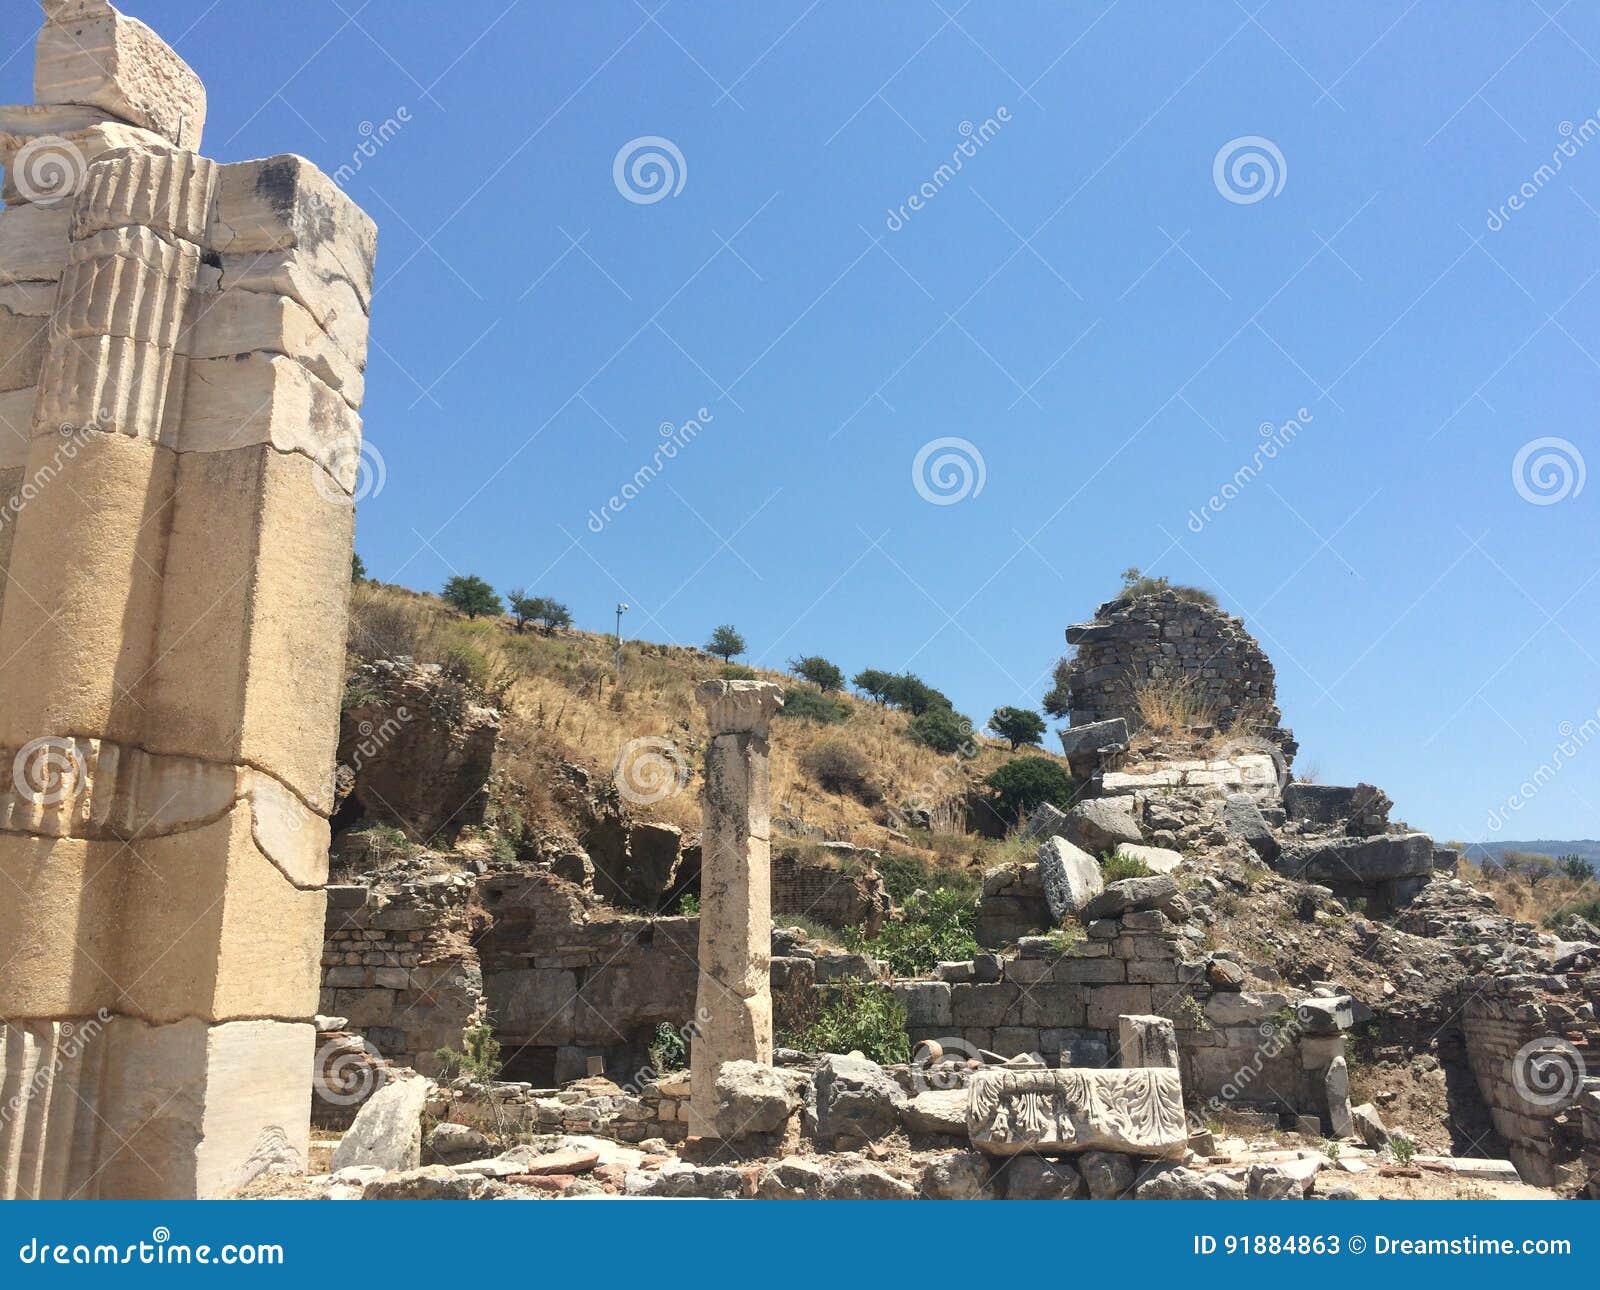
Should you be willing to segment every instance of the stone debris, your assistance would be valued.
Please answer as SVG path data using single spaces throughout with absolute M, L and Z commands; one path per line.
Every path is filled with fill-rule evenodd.
M 1078 914 L 1105 889 L 1104 878 L 1099 864 L 1093 856 L 1062 837 L 1051 837 L 1041 844 L 1037 854 L 1036 862 L 1051 918 L 1056 924 Z
M 421 1162 L 423 1109 L 428 1095 L 428 1082 L 419 1077 L 393 1079 L 366 1101 L 334 1151 L 331 1168 L 335 1172 L 350 1166 L 375 1166 L 387 1170 L 408 1170 L 416 1168 Z

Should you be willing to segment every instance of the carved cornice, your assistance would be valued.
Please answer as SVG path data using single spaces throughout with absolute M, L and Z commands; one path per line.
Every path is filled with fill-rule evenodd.
M 764 736 L 768 733 L 771 718 L 783 706 L 782 687 L 770 682 L 735 680 L 715 680 L 702 683 L 696 690 L 696 698 L 705 707 L 711 734 L 751 733 Z

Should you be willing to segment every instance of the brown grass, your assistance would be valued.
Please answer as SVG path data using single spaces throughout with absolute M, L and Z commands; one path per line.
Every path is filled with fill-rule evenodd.
M 1142 678 L 1131 683 L 1130 691 L 1143 728 L 1158 734 L 1176 734 L 1196 726 L 1214 725 L 1215 713 L 1201 698 L 1197 678 Z

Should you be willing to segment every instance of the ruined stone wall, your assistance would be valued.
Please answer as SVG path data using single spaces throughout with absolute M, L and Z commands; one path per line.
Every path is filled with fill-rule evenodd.
M 463 877 L 375 890 L 360 886 L 330 886 L 322 961 L 323 967 L 319 1009 L 324 1016 L 342 1017 L 390 1062 L 436 1076 L 441 1070 L 437 1049 L 460 1050 L 464 1031 L 482 1016 L 482 976 L 477 954 L 466 939 L 472 884 Z
M 791 852 L 774 855 L 772 863 L 772 914 L 779 919 L 786 915 L 802 915 L 839 929 L 865 927 L 867 936 L 877 936 L 893 906 L 875 870 L 859 866 L 844 868 L 832 859 L 811 859 Z
M 1466 1055 L 1494 1124 L 1523 1180 L 1539 1186 L 1581 1186 L 1586 1182 L 1582 1157 L 1585 1149 L 1580 1105 L 1585 1069 L 1593 1069 L 1598 1054 L 1589 1046 L 1577 1009 L 1600 1005 L 1600 976 L 1474 978 L 1464 985 L 1461 1012 Z
M 1585 1094 L 1581 1104 L 1582 1127 L 1585 1146 L 1583 1161 L 1588 1196 L 1593 1199 L 1600 1200 L 1600 1091 Z
M 1068 627 L 1065 638 L 1077 649 L 1065 679 L 1071 726 L 1122 717 L 1137 731 L 1140 722 L 1132 687 L 1142 680 L 1190 681 L 1196 695 L 1222 728 L 1245 724 L 1282 744 L 1291 742 L 1287 732 L 1277 729 L 1281 718 L 1276 699 L 1274 667 L 1240 619 L 1208 606 L 1183 600 L 1170 591 L 1131 599 L 1116 599 L 1100 606 L 1092 622 Z
M 1117 1065 L 1120 1016 L 1162 1014 L 1173 1020 L 1178 1036 L 1185 1098 L 1195 1107 L 1216 1099 L 1224 1105 L 1324 1117 L 1329 1111 L 1322 1074 L 1335 1053 L 1330 1045 L 1305 1049 L 1307 1038 L 1278 1027 L 1289 1001 L 1281 995 L 1214 991 L 1206 984 L 1206 962 L 1185 960 L 1175 927 L 1157 911 L 1141 911 L 1091 923 L 1088 938 L 1064 948 L 1051 937 L 1026 937 L 1016 958 L 982 955 L 972 962 L 945 966 L 942 980 L 896 981 L 892 988 L 907 1012 L 911 1041 L 935 1040 L 950 1050 L 952 1041 L 1008 1057 L 1028 1053 L 1041 1055 L 1049 1064 L 1100 1068 Z

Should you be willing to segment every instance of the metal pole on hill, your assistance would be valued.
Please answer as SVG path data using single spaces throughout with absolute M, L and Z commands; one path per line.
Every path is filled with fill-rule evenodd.
M 622 668 L 622 637 L 621 633 L 622 615 L 629 610 L 630 606 L 625 603 L 619 603 L 616 607 L 617 624 L 616 632 L 615 667 L 618 684 L 620 684 Z

